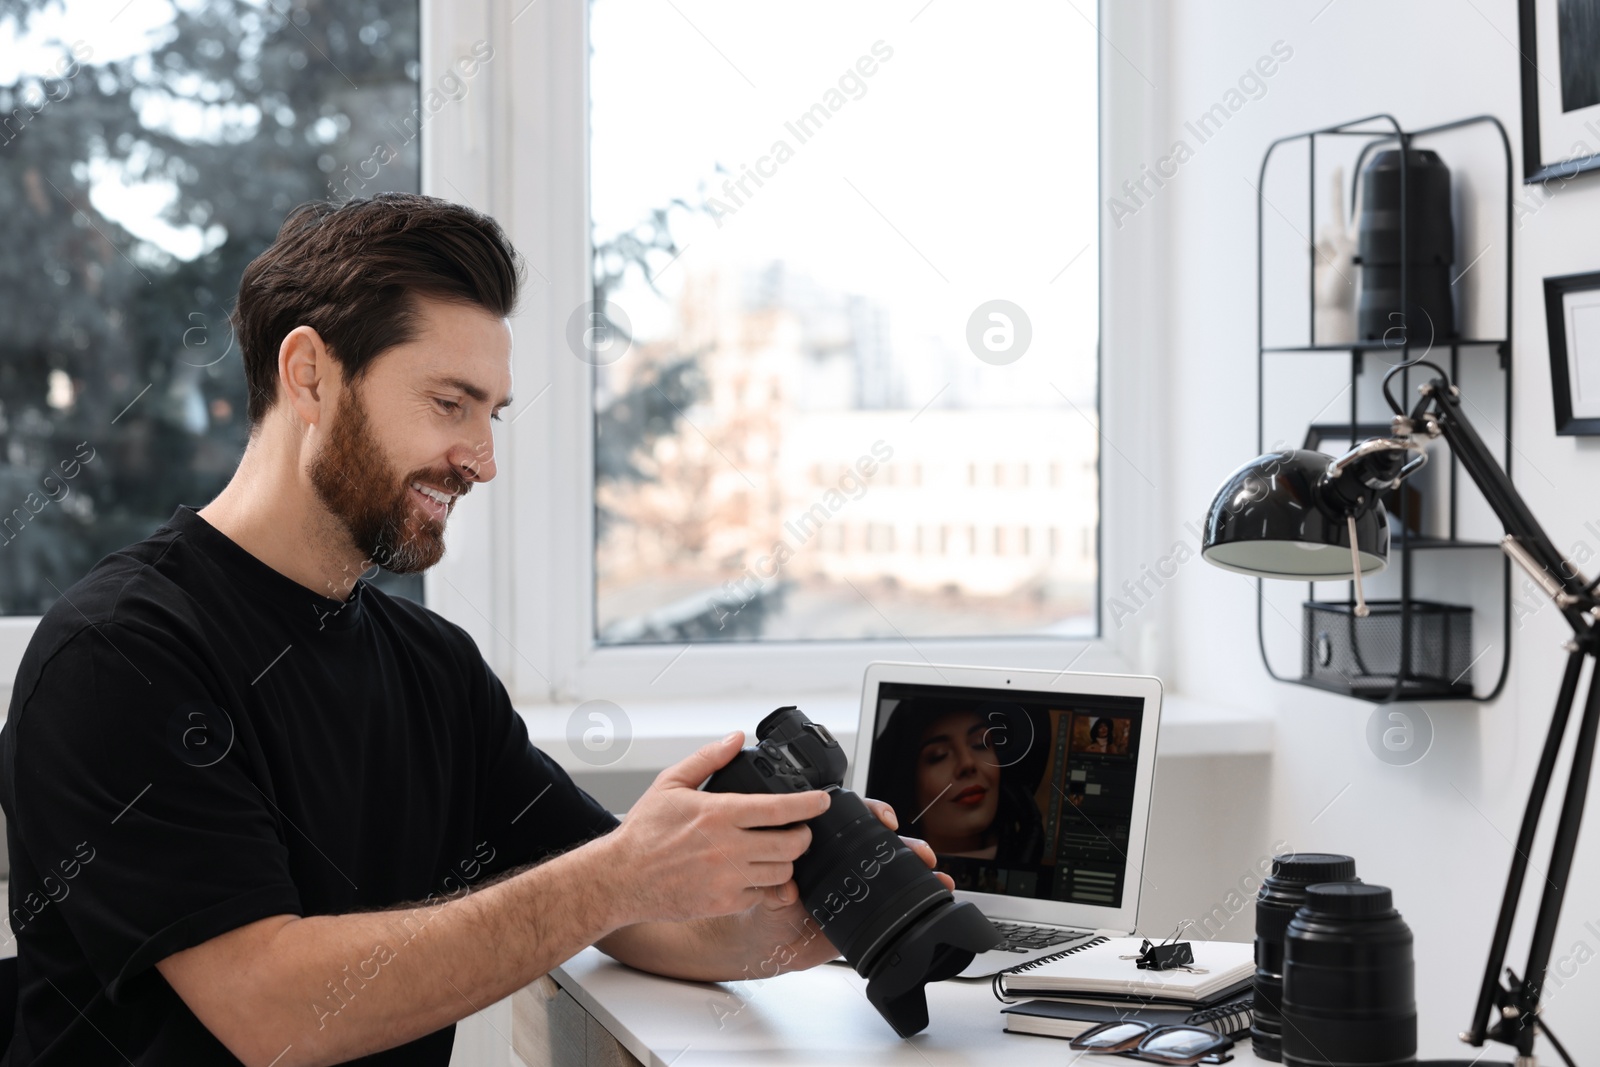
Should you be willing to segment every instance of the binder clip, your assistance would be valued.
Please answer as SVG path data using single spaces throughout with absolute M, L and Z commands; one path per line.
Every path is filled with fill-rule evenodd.
M 1194 961 L 1191 943 L 1170 941 L 1157 945 L 1146 939 L 1141 943 L 1141 953 L 1137 958 L 1136 966 L 1140 969 L 1165 970 L 1191 966 Z
M 1138 969 L 1163 970 L 1182 969 L 1195 973 L 1206 973 L 1205 969 L 1195 968 L 1193 951 L 1190 943 L 1175 940 L 1189 924 L 1185 922 L 1179 925 L 1168 939 L 1159 944 L 1153 944 L 1148 938 L 1142 941 L 1140 954 L 1134 958 Z

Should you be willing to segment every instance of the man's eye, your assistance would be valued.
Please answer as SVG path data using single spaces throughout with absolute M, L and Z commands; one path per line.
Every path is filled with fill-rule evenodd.
M 459 409 L 461 405 L 456 401 L 441 399 L 436 399 L 436 403 L 447 413 L 453 413 Z

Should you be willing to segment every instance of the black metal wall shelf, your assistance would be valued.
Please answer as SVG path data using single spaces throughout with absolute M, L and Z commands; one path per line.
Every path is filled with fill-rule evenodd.
M 1504 469 L 1511 474 L 1512 376 L 1509 339 L 1512 335 L 1513 164 L 1509 139 L 1501 122 L 1484 114 L 1416 130 L 1404 130 L 1392 115 L 1380 114 L 1276 139 L 1263 155 L 1257 185 L 1257 411 L 1258 451 L 1266 450 L 1265 404 L 1267 355 L 1350 353 L 1349 432 L 1354 442 L 1360 422 L 1358 385 L 1369 352 L 1384 352 L 1407 362 L 1448 350 L 1450 380 L 1458 381 L 1463 350 L 1494 349 L 1504 378 Z M 1496 130 L 1504 158 L 1504 337 L 1494 338 L 1449 338 L 1415 345 L 1408 331 L 1395 339 L 1318 343 L 1315 328 L 1316 147 L 1319 136 L 1367 138 L 1358 156 L 1354 183 L 1369 150 L 1386 144 L 1411 148 L 1416 140 L 1479 124 Z M 1264 583 L 1257 579 L 1257 636 L 1263 662 L 1270 677 L 1380 703 L 1429 700 L 1493 701 L 1504 688 L 1509 673 L 1512 612 L 1510 559 L 1501 557 L 1500 622 L 1502 657 L 1497 679 L 1488 691 L 1461 680 L 1478 660 L 1464 664 L 1459 678 L 1436 669 L 1460 653 L 1453 645 L 1441 651 L 1437 645 L 1460 640 L 1460 607 L 1422 599 L 1413 594 L 1412 552 L 1499 550 L 1498 542 L 1457 539 L 1458 462 L 1451 454 L 1448 483 L 1448 537 L 1425 536 L 1411 532 L 1406 493 L 1399 494 L 1399 529 L 1392 534 L 1390 564 L 1398 562 L 1401 592 L 1397 600 L 1373 604 L 1373 617 L 1397 633 L 1385 634 L 1354 615 L 1354 586 L 1345 601 L 1316 600 L 1314 584 L 1309 585 L 1303 611 L 1308 628 L 1315 617 L 1332 628 L 1345 627 L 1340 655 L 1350 654 L 1368 673 L 1331 678 L 1323 668 L 1337 656 L 1328 633 L 1302 633 L 1302 676 L 1284 676 L 1274 670 L 1266 648 Z M 1303 140 L 1307 146 L 1308 289 L 1307 344 L 1269 345 L 1265 344 L 1265 193 L 1269 165 L 1280 146 Z M 1402 261 L 1408 233 L 1406 158 L 1401 153 L 1400 244 Z M 1393 670 L 1373 670 L 1363 661 L 1358 623 L 1368 631 L 1367 657 L 1392 654 Z M 1409 270 L 1401 270 L 1400 304 L 1407 308 Z M 1409 372 L 1401 371 L 1402 397 L 1413 395 Z M 1417 670 L 1423 656 L 1436 654 L 1435 670 Z
M 1324 344 L 1284 346 L 1267 346 L 1262 350 L 1267 353 L 1330 352 L 1361 352 L 1379 350 L 1398 350 L 1402 346 L 1380 340 Z M 1505 346 L 1507 342 L 1501 339 L 1458 339 L 1440 342 L 1440 346 L 1463 347 Z

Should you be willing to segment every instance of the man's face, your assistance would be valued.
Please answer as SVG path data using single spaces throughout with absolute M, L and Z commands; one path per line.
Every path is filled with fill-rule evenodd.
M 432 567 L 444 554 L 444 525 L 455 501 L 477 482 L 494 477 L 492 421 L 510 400 L 511 337 L 507 321 L 477 307 L 421 297 L 416 339 L 376 356 L 362 381 L 343 387 L 324 445 L 307 469 L 321 504 L 343 525 L 365 560 L 397 573 L 416 573 Z

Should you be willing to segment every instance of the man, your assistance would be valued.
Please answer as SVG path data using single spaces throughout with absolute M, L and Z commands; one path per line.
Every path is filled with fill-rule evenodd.
M 390 195 L 298 208 L 242 277 L 234 318 L 248 385 L 251 438 L 234 478 L 206 508 L 181 507 L 151 537 L 103 560 L 42 619 L 21 664 L 0 746 L 0 800 L 9 822 L 11 918 L 20 958 L 17 1033 L 2 1064 L 447 1064 L 455 1021 L 505 996 L 591 943 L 624 963 L 672 976 L 713 981 L 814 965 L 836 954 L 798 903 L 791 862 L 810 844 L 803 822 L 826 808 L 825 793 L 740 797 L 695 789 L 742 746 L 737 732 L 665 770 L 620 824 L 533 746 L 505 691 L 462 628 L 358 579 L 372 562 L 409 574 L 441 558 L 444 527 L 457 499 L 496 474 L 491 423 L 511 401 L 511 315 L 520 275 L 515 253 L 495 222 L 468 209 L 417 195 Z M 925 843 L 909 842 L 924 863 L 934 862 Z

